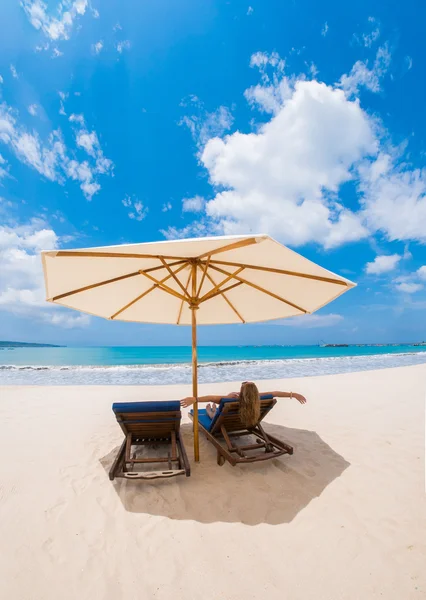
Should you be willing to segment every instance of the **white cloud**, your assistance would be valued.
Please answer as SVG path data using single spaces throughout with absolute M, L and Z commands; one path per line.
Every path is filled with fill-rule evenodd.
M 328 24 L 329 23 L 325 22 L 323 27 L 321 31 L 321 34 L 324 38 L 327 35 L 329 28 Z
M 172 204 L 169 202 L 165 203 L 164 203 L 162 207 L 162 212 L 167 212 L 171 210 L 172 208 Z
M 201 101 L 195 96 L 191 96 L 188 100 L 181 103 L 181 106 L 189 107 L 197 113 L 185 116 L 180 120 L 179 125 L 184 125 L 188 127 L 194 140 L 195 140 L 200 150 L 210 138 L 217 136 L 221 136 L 232 127 L 233 119 L 231 112 L 226 107 L 221 106 L 216 110 L 212 112 L 208 112 Z
M 193 222 L 182 228 L 173 227 L 169 227 L 165 230 L 160 230 L 160 233 L 167 239 L 181 239 L 195 237 L 204 237 L 208 235 L 214 235 L 221 234 L 217 227 L 216 229 L 211 223 L 207 223 L 203 220 Z
M 410 282 L 404 282 L 396 284 L 395 288 L 399 291 L 405 293 L 412 294 L 417 292 L 423 289 L 423 285 L 418 283 Z
M 69 93 L 65 92 L 59 91 L 58 94 L 60 98 L 60 105 L 59 114 L 63 115 L 64 116 L 66 115 L 65 108 L 65 102 L 69 96 Z
M 392 255 L 379 255 L 375 257 L 374 261 L 370 262 L 366 264 L 365 270 L 367 274 L 372 274 L 379 275 L 383 273 L 389 272 L 395 269 L 402 257 L 396 253 Z
M 375 154 L 376 143 L 370 121 L 357 102 L 348 101 L 343 91 L 316 81 L 299 80 L 293 83 L 286 81 L 288 92 L 271 120 L 260 127 L 257 133 L 244 134 L 237 132 L 222 139 L 217 137 L 208 141 L 201 156 L 201 161 L 208 171 L 211 183 L 221 189 L 206 205 L 206 212 L 213 219 L 220 222 L 225 233 L 239 233 L 245 231 L 266 231 L 288 243 L 298 245 L 320 240 L 327 247 L 337 246 L 347 238 L 354 241 L 366 236 L 368 232 L 357 215 L 337 203 L 335 197 L 341 185 L 353 178 L 353 170 L 364 155 Z
M 417 269 L 417 271 L 399 276 L 392 280 L 396 290 L 408 294 L 412 294 L 421 290 L 425 286 L 420 282 L 426 281 L 426 266 L 423 266 Z M 411 254 L 409 253 L 411 259 Z M 404 256 L 405 259 L 405 253 Z
M 361 87 L 365 87 L 372 92 L 377 93 L 381 90 L 381 80 L 387 72 L 389 68 L 391 60 L 391 56 L 387 43 L 378 49 L 372 69 L 368 69 L 368 62 L 357 61 L 352 68 L 349 75 L 343 75 L 340 80 L 340 85 L 349 96 L 356 95 Z
M 426 281 L 426 266 L 422 266 L 417 270 L 417 274 L 419 278 Z
M 4 82 L 4 80 L 2 76 L 0 74 L 0 84 L 3 84 Z
M 258 52 L 252 56 L 250 64 L 259 69 L 261 83 L 246 90 L 245 96 L 253 108 L 270 115 L 260 123 L 253 122 L 251 133 L 234 132 L 224 135 L 233 122 L 229 119 L 216 133 L 210 125 L 211 117 L 196 96 L 190 99 L 189 106 L 202 107 L 198 114 L 183 121 L 190 127 L 197 143 L 199 161 L 206 168 L 215 196 L 206 202 L 197 223 L 187 224 L 183 229 L 171 228 L 162 233 L 168 237 L 182 237 L 185 233 L 209 234 L 213 232 L 229 234 L 263 231 L 288 244 L 297 245 L 315 242 L 326 248 L 361 239 L 378 232 L 389 240 L 415 241 L 426 242 L 426 170 L 412 168 L 403 155 L 405 147 L 393 148 L 388 133 L 378 119 L 365 111 L 357 94 L 362 84 L 378 92 L 380 80 L 389 66 L 390 54 L 386 44 L 378 50 L 372 70 L 364 63 L 356 63 L 350 75 L 343 76 L 337 84 L 329 85 L 305 76 L 286 76 L 284 61 L 275 53 Z M 346 183 L 352 183 L 359 204 L 349 208 L 340 194 Z M 365 77 L 357 80 L 361 68 L 365 69 Z
M 141 201 L 136 198 L 127 195 L 122 201 L 123 206 L 130 209 L 128 213 L 129 218 L 134 220 L 141 221 L 147 216 L 148 212 L 148 208 L 145 207 Z
M 93 17 L 97 19 L 98 17 L 99 19 L 100 14 L 98 10 L 93 8 L 92 9 L 92 13 Z
M 205 205 L 205 199 L 200 196 L 195 196 L 195 197 L 183 199 L 182 206 L 183 212 L 201 212 Z
M 80 124 L 83 127 L 85 124 L 84 116 L 81 114 L 74 114 L 74 113 L 70 115 L 69 120 L 71 122 Z
M 62 177 L 58 170 L 59 165 L 64 156 L 65 148 L 61 135 L 59 131 L 55 131 L 50 134 L 47 145 L 43 145 L 37 133 L 29 134 L 25 130 L 17 131 L 14 129 L 11 139 L 11 145 L 17 157 L 24 163 L 38 171 L 40 174 L 53 181 L 62 182 Z
M 312 78 L 313 79 L 317 78 L 319 71 L 315 64 L 316 63 L 311 62 L 309 66 L 307 62 L 304 63 L 309 67 L 309 72 Z
M 80 182 L 80 187 L 85 195 L 89 200 L 101 188 L 95 177 L 100 174 L 112 174 L 113 163 L 104 156 L 95 132 L 89 133 L 84 126 L 84 121 L 78 120 L 77 124 L 81 129 L 76 130 L 76 138 L 77 146 L 83 148 L 92 159 L 91 164 L 87 160 L 80 163 L 75 158 L 70 158 L 60 130 L 55 130 L 51 132 L 46 141 L 42 141 L 36 132 L 29 133 L 25 128 L 17 123 L 17 113 L 4 103 L 0 107 L 0 141 L 10 146 L 17 157 L 24 163 L 35 169 L 42 175 L 52 181 L 63 183 L 65 178 L 69 177 Z
M 254 11 L 253 7 L 251 6 L 249 6 L 247 10 L 247 15 L 251 15 Z
M 343 316 L 331 313 L 323 315 L 321 314 L 304 315 L 301 317 L 294 317 L 272 322 L 272 324 L 278 324 L 284 326 L 307 328 L 320 328 L 331 327 L 336 325 L 344 320 Z
M 380 23 L 375 18 L 370 16 L 368 19 L 369 27 L 370 31 L 359 36 L 354 34 L 355 39 L 359 44 L 369 48 L 377 41 L 380 36 Z
M 90 319 L 85 315 L 72 316 L 58 307 L 46 303 L 45 296 L 44 281 L 40 257 L 40 251 L 58 248 L 58 235 L 45 223 L 39 219 L 34 219 L 27 224 L 10 226 L 0 225 L 0 260 L 2 267 L 0 274 L 0 311 L 27 316 L 64 327 L 78 327 L 87 325 Z
M 63 56 L 63 52 L 61 52 L 58 48 L 54 47 L 52 53 L 52 58 L 57 58 L 61 56 Z
M 92 199 L 93 195 L 95 195 L 101 188 L 100 184 L 90 179 L 86 180 L 82 180 L 81 186 L 80 186 L 87 199 L 90 200 Z
M 75 160 L 70 160 L 67 164 L 67 176 L 76 181 L 80 182 L 80 187 L 88 200 L 92 199 L 93 195 L 97 193 L 100 189 L 100 185 L 94 180 L 94 171 L 86 160 L 81 163 Z
M 45 44 L 40 44 L 35 46 L 35 52 L 40 52 L 48 50 L 50 47 L 50 43 L 48 42 L 43 43 Z
M 92 45 L 92 50 L 95 54 L 99 54 L 103 48 L 103 44 L 104 45 L 102 40 L 101 40 L 96 43 Z
M 77 123 L 82 128 L 76 132 L 76 142 L 77 146 L 83 148 L 89 156 L 95 160 L 94 166 L 90 166 L 87 161 L 76 165 L 71 160 L 72 166 L 70 172 L 72 177 L 81 182 L 81 188 L 87 199 L 91 200 L 93 196 L 100 190 L 100 185 L 95 179 L 96 174 L 111 174 L 113 169 L 113 165 L 112 161 L 104 156 L 96 132 L 90 132 L 85 128 L 83 115 L 71 115 L 70 120 Z
M 68 120 L 81 128 L 76 130 L 76 142 L 77 146 L 85 150 L 87 154 L 95 160 L 95 164 L 90 166 L 88 162 L 78 163 L 75 161 L 70 161 L 68 168 L 68 175 L 81 182 L 81 188 L 87 199 L 91 200 L 93 196 L 100 190 L 100 184 L 94 179 L 97 174 L 111 174 L 113 169 L 113 165 L 112 161 L 104 156 L 100 144 L 97 134 L 94 131 L 90 132 L 86 129 L 83 115 L 72 114 Z
M 18 73 L 17 72 L 16 67 L 12 64 L 10 64 L 10 71 L 12 75 L 13 78 L 18 79 L 19 77 Z
M 285 61 L 275 52 L 270 53 L 258 52 L 251 56 L 250 62 L 250 66 L 259 70 L 261 78 L 261 83 L 246 90 L 244 95 L 251 106 L 265 112 L 273 114 L 278 113 L 282 105 L 291 93 L 289 79 L 284 77 L 285 65 Z
M 91 321 L 90 315 L 84 314 L 79 314 L 75 316 L 71 314 L 63 312 L 55 312 L 53 313 L 42 313 L 42 317 L 44 321 L 48 323 L 53 325 L 57 325 L 62 327 L 68 329 L 79 327 L 85 327 L 89 325 Z
M 28 106 L 28 111 L 32 116 L 36 116 L 37 114 L 38 106 L 36 104 L 32 104 Z
M 370 228 L 384 232 L 390 241 L 399 240 L 416 240 L 426 242 L 426 169 L 411 169 L 405 164 L 398 165 L 398 157 L 384 151 L 379 154 L 376 161 L 365 166 L 361 173 L 362 177 L 360 185 L 360 190 L 363 194 L 364 213 Z
M 83 131 L 78 132 L 76 136 L 76 141 L 77 145 L 81 147 L 91 156 L 96 156 L 96 150 L 99 146 L 99 142 L 97 136 L 95 132 L 89 132 L 85 130 L 81 130 Z
M 409 249 L 408 244 L 404 247 L 403 259 L 404 258 L 406 260 L 413 258 L 412 254 Z
M 131 45 L 130 41 L 128 40 L 123 40 L 119 42 L 117 42 L 116 47 L 117 52 L 121 54 L 124 50 L 126 50 L 130 49 Z
M 0 155 L 0 179 L 1 179 L 8 176 L 9 175 L 7 167 L 7 162 L 1 154 Z
M 280 56 L 277 52 L 267 53 L 259 51 L 251 55 L 250 60 L 250 66 L 259 68 L 262 74 L 266 77 L 266 70 L 268 66 L 270 66 L 277 70 L 280 74 L 284 72 L 285 62 Z
M 346 243 L 358 241 L 369 236 L 369 229 L 363 224 L 360 216 L 344 208 L 338 212 L 338 219 L 333 222 L 329 228 L 327 236 L 324 240 L 324 248 L 334 248 Z
M 405 61 L 407 65 L 407 69 L 410 70 L 411 70 L 413 65 L 413 61 L 412 57 L 407 55 L 405 58 Z
M 54 41 L 62 39 L 67 40 L 69 39 L 75 19 L 84 15 L 88 5 L 88 0 L 64 0 L 58 5 L 57 16 L 52 16 L 48 14 L 48 5 L 41 0 L 22 0 L 21 3 L 30 22 L 37 30 L 41 30 L 49 39 Z

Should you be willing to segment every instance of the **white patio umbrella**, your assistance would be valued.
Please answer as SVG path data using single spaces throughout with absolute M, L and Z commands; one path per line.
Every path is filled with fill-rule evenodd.
M 216 237 L 42 252 L 47 300 L 78 311 L 114 320 L 192 326 L 192 340 L 193 396 L 198 397 L 197 360 L 197 325 L 259 322 L 290 317 L 312 313 L 339 296 L 356 284 L 321 267 L 263 234 L 256 235 Z M 194 406 L 194 460 L 199 461 L 198 428 L 198 402 Z

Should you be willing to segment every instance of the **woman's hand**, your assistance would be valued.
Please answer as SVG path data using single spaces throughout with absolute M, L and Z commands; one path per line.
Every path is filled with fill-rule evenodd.
M 181 407 L 187 408 L 188 407 L 194 404 L 195 400 L 195 397 L 187 397 L 183 399 L 180 402 Z
M 298 402 L 302 404 L 306 404 L 307 400 L 306 399 L 303 395 L 297 393 L 293 393 L 293 397 L 297 400 L 298 400 Z

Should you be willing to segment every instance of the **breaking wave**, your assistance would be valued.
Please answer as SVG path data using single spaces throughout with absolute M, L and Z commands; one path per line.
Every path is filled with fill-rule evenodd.
M 200 363 L 199 368 L 199 381 L 203 383 L 244 380 L 248 378 L 256 380 L 315 376 L 413 365 L 426 363 L 426 352 L 412 352 L 375 355 L 254 360 L 240 360 Z M 64 365 L 60 366 L 46 365 L 0 365 L 0 385 L 148 385 L 187 384 L 191 383 L 191 363 L 180 363 L 179 364 L 103 365 Z

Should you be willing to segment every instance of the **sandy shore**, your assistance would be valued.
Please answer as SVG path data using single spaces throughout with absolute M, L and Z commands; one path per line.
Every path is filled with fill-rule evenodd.
M 177 398 L 191 393 L 187 386 L 139 387 L 0 387 L 0 597 L 9 600 L 137 600 L 143 599 L 234 600 L 257 599 L 326 600 L 365 599 L 408 600 L 426 597 L 425 395 L 426 365 L 396 369 L 261 383 L 260 390 L 281 389 L 300 391 L 309 398 L 306 406 L 282 399 L 268 418 L 267 429 L 296 447 L 294 455 L 255 465 L 217 467 L 214 449 L 201 439 L 201 464 L 192 465 L 192 477 L 146 483 L 134 481 L 109 481 L 107 472 L 123 436 L 110 409 L 112 401 Z M 231 384 L 201 386 L 201 393 L 222 393 L 236 388 Z M 192 441 L 190 424 L 183 426 L 187 450 L 192 463 Z

